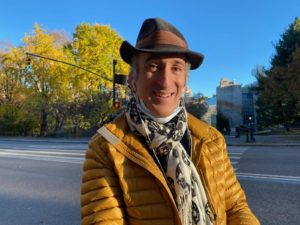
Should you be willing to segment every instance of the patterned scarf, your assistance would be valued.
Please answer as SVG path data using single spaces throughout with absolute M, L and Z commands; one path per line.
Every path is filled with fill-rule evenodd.
M 166 178 L 169 187 L 175 199 L 180 217 L 183 225 L 211 225 L 210 217 L 209 216 L 210 212 L 208 203 L 204 189 L 201 180 L 195 167 L 186 151 L 180 141 L 187 130 L 187 114 L 184 106 L 181 104 L 175 115 L 164 123 L 156 119 L 143 110 L 143 106 L 132 97 L 125 112 L 127 121 L 131 130 L 138 135 L 143 137 L 146 141 L 148 149 L 152 151 Z

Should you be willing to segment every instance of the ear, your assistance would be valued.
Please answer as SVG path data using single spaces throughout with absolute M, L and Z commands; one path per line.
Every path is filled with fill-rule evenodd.
M 129 88 L 133 91 L 137 90 L 136 89 L 135 81 L 133 77 L 133 73 L 131 69 L 128 76 L 128 84 Z

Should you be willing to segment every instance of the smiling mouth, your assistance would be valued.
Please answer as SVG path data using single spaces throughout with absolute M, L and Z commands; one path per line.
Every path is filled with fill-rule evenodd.
M 162 98 L 168 98 L 174 95 L 174 92 L 169 93 L 155 92 L 154 91 L 154 95 L 157 97 Z

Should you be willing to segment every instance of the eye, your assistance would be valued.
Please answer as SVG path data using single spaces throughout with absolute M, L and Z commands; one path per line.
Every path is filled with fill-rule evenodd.
M 185 68 L 181 65 L 175 65 L 172 67 L 172 71 L 177 74 L 179 74 L 183 73 L 184 69 Z
M 147 71 L 150 72 L 156 72 L 158 69 L 158 65 L 155 63 L 149 63 L 147 66 Z

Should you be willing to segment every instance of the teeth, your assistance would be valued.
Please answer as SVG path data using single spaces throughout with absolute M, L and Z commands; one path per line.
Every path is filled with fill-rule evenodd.
M 173 93 L 169 94 L 156 93 L 157 96 L 160 97 L 166 98 L 171 96 L 172 94 Z

